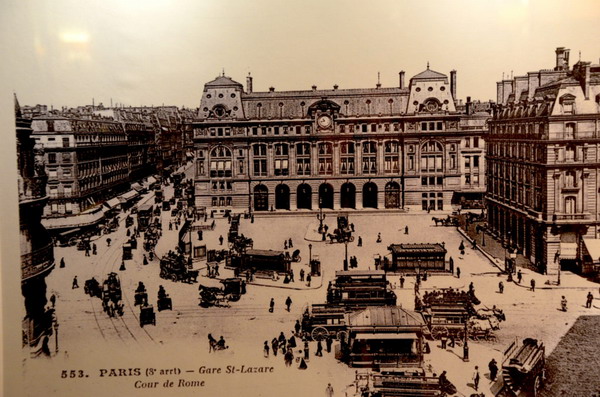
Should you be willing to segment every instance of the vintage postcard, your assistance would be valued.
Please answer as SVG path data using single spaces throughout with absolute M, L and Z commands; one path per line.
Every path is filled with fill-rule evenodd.
M 600 8 L 593 1 L 376 1 L 371 3 L 334 1 L 63 1 L 5 2 L 2 6 L 3 79 L 2 212 L 1 240 L 3 335 L 3 396 L 318 396 L 335 397 L 442 396 L 600 396 L 597 363 L 600 286 L 600 56 L 598 45 Z

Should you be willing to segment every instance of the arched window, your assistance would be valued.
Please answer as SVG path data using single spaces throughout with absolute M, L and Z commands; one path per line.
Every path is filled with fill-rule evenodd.
M 340 145 L 340 174 L 349 175 L 354 175 L 355 171 L 355 144 L 352 142 L 341 142 Z
M 232 162 L 231 151 L 227 147 L 221 146 L 217 146 L 211 150 L 210 155 L 210 177 L 232 177 Z

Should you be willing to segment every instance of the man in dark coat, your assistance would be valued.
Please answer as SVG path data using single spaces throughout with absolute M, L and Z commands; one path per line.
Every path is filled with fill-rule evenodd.
M 291 298 L 288 296 L 285 302 L 287 311 L 288 311 L 289 313 L 290 309 L 292 302 Z
M 488 367 L 490 371 L 490 380 L 495 382 L 498 371 L 498 367 L 495 359 L 493 359 L 489 362 Z
M 332 342 L 332 338 L 329 334 L 326 338 L 326 349 L 329 354 L 331 352 Z
M 317 350 L 315 354 L 315 356 L 320 356 L 324 355 L 322 353 L 323 348 L 321 340 L 318 340 L 317 345 Z

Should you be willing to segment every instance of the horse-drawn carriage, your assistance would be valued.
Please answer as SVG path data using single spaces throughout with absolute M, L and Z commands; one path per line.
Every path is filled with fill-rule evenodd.
M 352 235 L 352 231 L 349 225 L 348 220 L 348 216 L 342 215 L 337 217 L 337 228 L 333 230 L 333 233 L 328 233 L 327 236 L 330 240 L 330 243 L 334 243 L 353 242 L 354 238 Z
M 124 312 L 124 305 L 122 302 L 122 293 L 120 281 L 117 274 L 113 272 L 111 272 L 103 283 L 102 288 L 102 303 L 103 309 L 110 317 L 114 317 L 117 315 L 122 316 Z
M 170 252 L 160 260 L 160 278 L 169 279 L 175 282 L 180 281 L 191 283 L 196 282 L 199 273 L 198 270 L 192 270 L 188 269 L 184 256 L 180 254 L 177 254 Z
M 163 310 L 172 310 L 172 300 L 166 292 L 162 285 L 160 285 L 158 293 L 157 308 L 159 312 Z
M 542 342 L 531 338 L 526 338 L 521 343 L 516 340 L 505 350 L 502 365 L 502 372 L 499 380 L 502 387 L 502 395 L 515 396 L 536 396 L 540 395 L 540 390 L 545 379 L 545 348 Z
M 134 297 L 134 305 L 138 305 L 143 306 L 148 304 L 148 295 L 145 287 L 143 283 L 141 282 L 140 282 L 135 292 Z
M 230 301 L 234 302 L 239 301 L 242 295 L 246 293 L 246 283 L 240 278 L 236 277 L 222 280 L 223 288 L 215 287 L 208 287 L 200 284 L 199 288 L 200 306 L 205 308 L 213 306 L 220 306 L 227 307 L 229 306 L 225 303 Z
M 468 292 L 448 289 L 425 292 L 422 302 L 417 296 L 415 300 L 415 310 L 420 311 L 428 328 L 430 336 L 434 339 L 441 339 L 442 337 L 453 338 L 458 341 L 463 340 L 466 332 L 469 337 L 476 340 L 484 339 L 489 340 L 496 339 L 493 330 L 499 329 L 499 323 L 505 319 L 503 312 L 495 308 L 490 310 L 484 309 L 476 310 L 474 306 L 480 303 L 472 291 Z
M 125 226 L 127 228 L 128 228 L 134 224 L 133 216 L 129 215 L 126 217 Z
M 441 225 L 442 226 L 457 226 L 459 225 L 459 221 L 458 216 L 452 215 L 447 215 L 447 217 L 445 218 L 432 217 L 432 220 L 435 224 L 435 226 Z
M 84 292 L 91 297 L 96 297 L 101 298 L 102 296 L 102 290 L 99 283 L 96 279 L 92 277 L 92 278 L 85 281 L 84 286 Z
M 152 305 L 143 305 L 145 306 L 141 306 L 140 311 L 139 322 L 140 320 L 140 327 L 143 327 L 145 325 L 149 324 L 156 325 L 156 318 L 153 307 Z
M 119 224 L 119 216 L 116 216 L 111 219 L 107 221 L 105 225 L 103 230 L 103 234 L 108 234 L 118 230 Z
M 131 244 L 127 243 L 122 245 L 122 260 L 128 260 L 132 259 L 132 248 Z

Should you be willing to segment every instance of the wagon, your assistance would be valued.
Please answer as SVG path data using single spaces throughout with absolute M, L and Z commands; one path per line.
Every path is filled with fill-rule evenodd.
M 191 283 L 196 282 L 199 273 L 198 270 L 191 270 L 187 267 L 185 258 L 181 255 L 172 254 L 166 255 L 160 260 L 160 278 L 169 279 L 175 282 L 180 281 Z
M 140 308 L 140 315 L 139 319 L 140 323 L 140 327 L 143 327 L 145 325 L 149 324 L 156 325 L 156 319 L 153 307 L 152 305 L 145 305 Z
M 314 340 L 322 340 L 328 337 L 331 337 L 346 341 L 347 339 L 347 321 L 346 314 L 349 310 L 344 306 L 328 304 L 314 304 L 305 308 L 301 322 L 301 328 L 303 333 Z
M 542 342 L 531 338 L 527 338 L 520 342 L 516 340 L 505 350 L 502 365 L 502 371 L 500 380 L 503 385 L 503 391 L 512 396 L 536 396 L 540 395 L 540 390 L 545 379 L 545 348 Z

